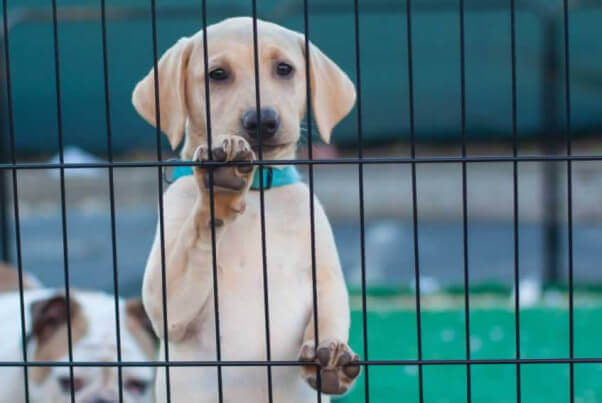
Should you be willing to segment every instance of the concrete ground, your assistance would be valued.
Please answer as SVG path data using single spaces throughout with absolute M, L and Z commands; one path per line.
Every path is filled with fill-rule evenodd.
M 409 165 L 365 165 L 364 173 L 366 269 L 368 285 L 409 287 L 413 283 L 414 263 L 413 250 L 411 172 Z M 469 164 L 467 170 L 469 265 L 471 284 L 494 282 L 511 285 L 514 265 L 513 238 L 513 186 L 512 163 L 480 163 Z M 417 170 L 420 268 L 425 293 L 443 286 L 463 284 L 462 217 L 462 187 L 461 164 L 419 164 Z M 66 171 L 67 223 L 69 264 L 72 284 L 81 287 L 96 287 L 112 291 L 112 258 L 107 169 L 89 170 L 74 169 Z M 50 285 L 62 285 L 64 267 L 59 182 L 56 173 L 40 170 L 25 170 L 18 173 L 20 217 L 24 267 Z M 156 168 L 115 168 L 117 251 L 121 293 L 136 294 L 155 228 L 158 193 Z M 359 285 L 361 277 L 358 178 L 358 166 L 315 166 L 315 190 L 332 222 L 343 266 L 352 287 Z M 602 237 L 602 162 L 579 162 L 573 164 L 574 259 L 576 282 L 588 284 L 602 281 L 598 263 L 602 255 L 599 247 Z M 520 270 L 523 278 L 539 278 L 543 268 L 543 163 L 519 163 Z M 562 248 L 559 252 L 566 273 L 566 226 L 561 231 Z M 561 197 L 561 220 L 566 223 L 566 193 Z M 560 164 L 561 188 L 566 191 L 565 165 Z

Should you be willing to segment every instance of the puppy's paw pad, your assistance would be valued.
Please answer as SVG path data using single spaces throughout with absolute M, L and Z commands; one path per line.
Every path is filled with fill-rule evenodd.
M 212 177 L 209 169 L 196 166 L 194 170 L 195 175 L 201 186 L 205 190 L 210 187 L 211 179 L 213 183 L 216 192 L 237 192 L 244 191 L 251 182 L 254 171 L 254 166 L 250 164 L 255 158 L 255 155 L 246 140 L 238 136 L 222 136 L 216 139 L 216 145 L 212 148 L 210 154 L 207 147 L 203 145 L 197 148 L 193 156 L 193 161 L 198 162 L 212 161 L 219 162 L 249 162 L 249 164 L 225 166 L 216 167 L 212 169 Z
M 349 365 L 359 360 L 358 355 L 353 352 L 346 343 L 335 341 L 330 341 L 321 343 L 316 350 L 314 341 L 312 341 L 304 344 L 301 348 L 298 359 L 304 362 L 310 362 L 319 364 L 319 366 L 315 365 L 302 366 L 302 375 L 309 385 L 313 388 L 327 394 L 340 395 L 346 393 L 352 386 L 360 371 L 360 365 Z M 318 369 L 320 372 L 320 378 L 318 381 Z

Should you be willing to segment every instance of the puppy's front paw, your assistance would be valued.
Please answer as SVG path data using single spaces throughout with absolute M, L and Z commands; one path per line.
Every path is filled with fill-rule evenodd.
M 320 391 L 327 394 L 340 395 L 346 393 L 351 387 L 360 373 L 360 365 L 347 365 L 359 360 L 358 355 L 354 353 L 346 343 L 331 340 L 322 342 L 316 350 L 314 341 L 309 341 L 303 344 L 300 351 L 298 360 L 302 361 L 320 363 L 319 367 L 314 365 L 301 367 L 302 376 L 312 388 L 318 390 L 317 370 L 320 370 Z
M 232 219 L 238 214 L 243 212 L 245 208 L 245 202 L 244 198 L 251 184 L 255 170 L 254 165 L 236 165 L 213 168 L 213 178 L 209 169 L 197 166 L 193 167 L 194 175 L 204 200 L 209 200 L 210 190 L 210 181 L 213 180 L 213 189 L 216 225 Z M 211 151 L 211 157 L 207 146 L 199 146 L 194 153 L 193 160 L 197 162 L 211 161 L 224 162 L 251 162 L 255 159 L 255 155 L 246 140 L 240 136 L 228 135 L 226 136 L 216 136 L 214 146 Z M 206 211 L 210 208 L 208 201 L 204 206 Z

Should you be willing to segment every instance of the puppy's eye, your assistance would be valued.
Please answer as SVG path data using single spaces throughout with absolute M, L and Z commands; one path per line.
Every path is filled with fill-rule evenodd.
M 217 68 L 210 71 L 209 76 L 212 80 L 219 81 L 226 80 L 229 76 L 228 72 L 225 69 L 221 68 Z
M 276 68 L 276 72 L 279 76 L 283 77 L 287 77 L 291 75 L 293 73 L 294 69 L 291 65 L 283 62 L 277 64 Z
M 62 391 L 65 393 L 70 393 L 71 391 L 71 380 L 69 376 L 65 376 L 67 377 L 60 377 L 58 380 L 60 386 Z M 85 382 L 82 378 L 74 377 L 73 380 L 73 392 L 77 392 L 83 388 L 85 384 Z
M 125 387 L 129 392 L 130 393 L 137 396 L 143 395 L 146 391 L 148 387 L 148 382 L 143 380 L 137 379 L 130 379 L 125 382 Z

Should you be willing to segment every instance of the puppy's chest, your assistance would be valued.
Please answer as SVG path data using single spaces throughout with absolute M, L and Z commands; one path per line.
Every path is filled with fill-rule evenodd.
M 260 213 L 252 207 L 228 228 L 220 242 L 218 249 L 220 318 L 222 326 L 222 336 L 225 342 L 224 353 L 231 352 L 232 357 L 252 359 L 261 356 L 265 343 L 265 309 L 264 280 L 268 287 L 270 326 L 278 331 L 273 333 L 273 353 L 277 356 L 291 358 L 296 352 L 306 324 L 312 302 L 311 259 L 309 235 L 306 224 L 295 214 L 281 215 L 282 210 L 266 209 L 265 220 L 265 278 Z M 240 339 L 240 328 L 245 329 L 245 339 Z M 241 357 L 241 351 L 247 351 Z
M 278 203 L 270 203 L 267 198 L 264 213 L 262 226 L 262 213 L 257 203 L 250 202 L 246 212 L 230 225 L 225 232 L 218 248 L 218 263 L 225 273 L 232 272 L 241 275 L 247 273 L 251 275 L 259 270 L 262 274 L 264 263 L 269 273 L 276 279 L 283 277 L 306 276 L 311 262 L 310 237 L 308 222 L 308 217 L 302 217 L 299 212 Z

